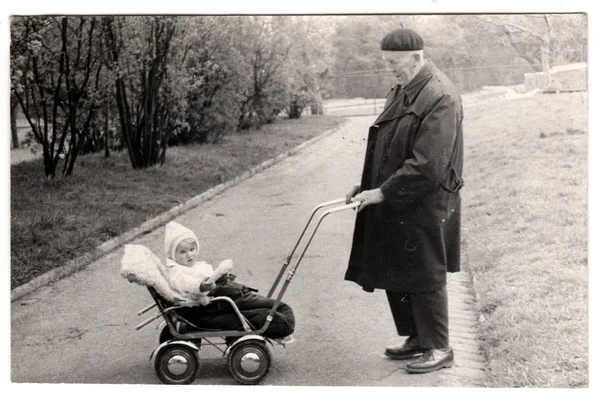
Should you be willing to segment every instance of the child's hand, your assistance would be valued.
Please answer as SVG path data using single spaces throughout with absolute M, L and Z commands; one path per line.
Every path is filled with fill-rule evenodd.
M 208 297 L 204 296 L 200 296 L 199 300 L 199 304 L 202 306 L 206 306 L 210 303 L 210 299 Z
M 202 292 L 206 292 L 211 290 L 216 287 L 216 285 L 212 278 L 206 278 L 200 285 L 200 291 Z
M 233 261 L 230 259 L 226 259 L 221 262 L 215 271 L 215 274 L 219 274 L 220 275 L 225 274 L 229 272 L 233 269 Z
M 201 283 L 200 288 L 201 292 L 213 289 L 216 286 L 215 283 L 221 276 L 229 272 L 233 267 L 233 262 L 229 259 L 228 259 L 221 262 L 217 268 L 212 276 L 206 279 Z

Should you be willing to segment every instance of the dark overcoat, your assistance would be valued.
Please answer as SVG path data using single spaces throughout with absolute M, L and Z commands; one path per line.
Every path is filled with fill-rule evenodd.
M 360 284 L 366 292 L 381 289 L 405 292 L 425 292 L 438 289 L 446 285 L 446 273 L 460 271 L 460 190 L 462 186 L 463 146 L 462 124 L 463 114 L 460 95 L 451 81 L 428 60 L 425 65 L 405 88 L 395 86 L 388 95 L 384 110 L 369 130 L 360 191 L 380 188 L 385 198 L 382 203 L 368 206 L 357 214 L 349 265 L 344 279 Z

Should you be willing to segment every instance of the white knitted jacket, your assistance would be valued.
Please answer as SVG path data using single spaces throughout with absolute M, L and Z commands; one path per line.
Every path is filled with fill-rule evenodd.
M 197 237 L 191 230 L 175 222 L 169 222 L 166 226 L 164 244 L 166 258 L 166 266 L 161 262 L 150 249 L 141 245 L 125 245 L 124 254 L 121 261 L 121 275 L 130 281 L 145 286 L 153 287 L 162 297 L 177 305 L 190 306 L 205 305 L 209 303 L 208 292 L 200 292 L 200 285 L 207 277 L 214 281 L 231 270 L 233 265 L 231 260 L 226 260 L 220 263 L 216 271 L 207 262 L 197 262 L 191 267 L 178 264 L 173 259 L 177 245 L 186 239 L 193 239 L 199 249 L 199 243 Z

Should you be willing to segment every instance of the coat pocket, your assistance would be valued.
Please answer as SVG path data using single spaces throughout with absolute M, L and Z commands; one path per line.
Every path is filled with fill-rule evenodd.
M 446 191 L 450 193 L 455 193 L 459 191 L 464 185 L 464 181 L 458 174 L 451 164 L 444 174 L 442 178 L 440 183 L 442 188 Z

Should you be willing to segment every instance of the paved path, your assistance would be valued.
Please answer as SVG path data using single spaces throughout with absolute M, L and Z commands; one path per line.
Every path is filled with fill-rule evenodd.
M 350 210 L 326 218 L 284 298 L 294 308 L 297 319 L 296 342 L 286 348 L 273 348 L 273 367 L 263 384 L 294 386 L 472 386 L 481 383 L 483 363 L 475 341 L 475 323 L 468 274 L 462 273 L 452 276 L 448 287 L 451 300 L 451 343 L 456 351 L 457 367 L 426 375 L 408 375 L 404 369 L 406 362 L 385 359 L 382 348 L 397 341 L 384 292 L 365 293 L 357 285 L 342 280 L 348 259 L 355 214 Z M 136 332 L 133 327 L 141 321 L 136 312 L 151 301 L 146 289 L 129 283 L 118 275 L 122 248 L 96 261 L 78 273 L 40 289 L 12 303 L 11 308 L 12 334 L 12 382 L 80 383 L 159 383 L 147 359 L 159 340 L 153 325 Z M 343 196 L 349 186 L 359 180 L 367 129 L 374 116 L 355 118 L 350 125 L 297 154 L 229 189 L 176 219 L 196 231 L 200 240 L 202 257 L 214 264 L 227 257 L 234 259 L 236 274 L 239 280 L 265 294 L 298 236 L 310 212 L 316 204 Z M 212 348 L 202 348 L 203 363 L 195 384 L 235 384 L 222 357 Z M 134 243 L 146 245 L 158 254 L 162 254 L 163 228 L 137 239 Z

